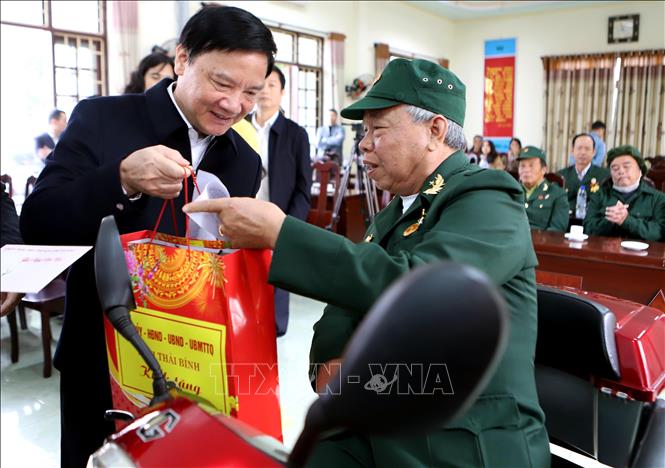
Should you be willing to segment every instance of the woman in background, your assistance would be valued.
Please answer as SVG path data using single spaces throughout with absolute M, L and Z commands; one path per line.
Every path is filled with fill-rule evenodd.
M 131 74 L 129 83 L 125 89 L 125 94 L 132 93 L 142 93 L 156 84 L 164 78 L 168 78 L 175 79 L 173 58 L 161 53 L 151 53 L 141 60 L 137 69 Z
M 490 139 L 485 139 L 482 143 L 479 165 L 482 168 L 490 168 L 490 160 L 493 161 L 496 159 L 497 155 L 496 149 L 494 144 Z
M 518 171 L 519 162 L 517 160 L 519 157 L 522 147 L 521 141 L 517 138 L 513 137 L 510 142 L 508 155 L 507 162 L 507 171 Z

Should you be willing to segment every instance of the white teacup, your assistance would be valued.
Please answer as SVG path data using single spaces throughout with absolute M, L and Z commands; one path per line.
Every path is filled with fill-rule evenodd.
M 572 225 L 570 228 L 570 236 L 573 237 L 580 238 L 584 236 L 583 227 L 584 226 L 576 225 Z

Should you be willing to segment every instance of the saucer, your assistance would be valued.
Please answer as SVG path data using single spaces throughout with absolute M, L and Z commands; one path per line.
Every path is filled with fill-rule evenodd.
M 586 240 L 589 236 L 586 234 L 582 234 L 581 236 L 577 236 L 570 233 L 565 233 L 564 236 L 567 239 L 573 241 L 578 241 L 580 242 Z
M 646 250 L 649 246 L 649 244 L 641 242 L 633 241 L 623 241 L 620 245 L 624 248 L 631 250 L 642 251 L 642 250 Z

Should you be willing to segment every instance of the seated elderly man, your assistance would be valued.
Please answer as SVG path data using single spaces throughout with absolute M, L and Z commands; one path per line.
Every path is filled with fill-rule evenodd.
M 644 182 L 643 177 L 647 171 L 645 163 L 638 149 L 630 145 L 625 145 L 613 149 L 607 153 L 607 160 L 610 168 L 611 178 L 591 197 L 584 225 L 585 232 L 594 235 L 621 237 L 655 241 L 665 241 L 665 193 L 658 191 Z
M 222 230 L 235 247 L 274 249 L 269 279 L 275 286 L 329 303 L 315 328 L 310 355 L 310 377 L 316 390 L 323 391 L 332 366 L 318 366 L 324 363 L 339 363 L 347 342 L 373 303 L 390 284 L 416 266 L 447 259 L 475 266 L 487 274 L 505 298 L 510 317 L 510 336 L 506 350 L 494 375 L 467 413 L 454 422 L 424 436 L 374 437 L 348 432 L 320 440 L 310 461 L 311 466 L 549 466 L 549 449 L 543 414 L 537 399 L 533 364 L 537 331 L 536 316 L 535 258 L 520 185 L 506 172 L 484 170 L 468 163 L 464 150 L 465 86 L 452 72 L 430 61 L 398 59 L 391 61 L 365 97 L 341 112 L 344 118 L 364 121 L 365 135 L 359 145 L 369 177 L 382 189 L 397 195 L 374 219 L 363 242 L 356 244 L 343 237 L 288 216 L 269 202 L 245 198 L 233 198 L 199 201 L 186 206 L 185 212 L 210 211 L 218 213 Z M 464 369 L 451 370 L 451 380 L 454 387 L 455 373 Z M 472 314 L 474 310 L 462 310 L 458 313 Z M 447 326 L 442 316 L 441 327 Z
M 539 148 L 532 146 L 526 146 L 520 153 L 517 159 L 519 164 L 518 169 L 519 178 L 524 188 L 526 199 L 525 207 L 531 228 L 541 230 L 566 232 L 568 226 L 569 216 L 569 205 L 565 191 L 556 184 L 550 184 L 544 179 L 547 171 L 547 164 L 545 155 Z
M 592 165 L 592 161 L 595 149 L 595 142 L 591 135 L 583 133 L 575 136 L 572 141 L 573 150 L 574 164 L 558 172 L 565 180 L 565 189 L 568 195 L 568 201 L 571 208 L 575 208 L 576 204 L 578 191 L 581 185 L 585 186 L 588 201 L 589 194 L 595 193 L 599 189 L 600 185 L 609 175 L 607 169 Z

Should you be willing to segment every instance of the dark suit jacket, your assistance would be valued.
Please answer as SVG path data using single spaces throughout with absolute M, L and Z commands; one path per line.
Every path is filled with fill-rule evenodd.
M 312 173 L 308 135 L 305 130 L 295 122 L 283 116 L 280 112 L 278 117 L 271 128 L 269 142 L 269 191 L 270 201 L 274 203 L 287 214 L 305 220 L 310 208 Z
M 184 157 L 192 160 L 187 127 L 166 92 L 171 80 L 163 80 L 144 94 L 95 98 L 82 101 L 76 106 L 69 123 L 40 175 L 34 190 L 24 203 L 21 219 L 22 234 L 27 243 L 60 245 L 94 245 L 99 223 L 103 217 L 113 213 L 121 233 L 153 228 L 164 200 L 144 195 L 133 203 L 122 192 L 119 171 L 120 161 L 137 149 L 159 144 L 178 150 Z M 69 368 L 79 370 L 84 380 L 85 365 L 106 366 L 102 315 L 96 292 L 93 270 L 93 254 L 88 253 L 72 267 L 68 277 L 65 319 L 54 363 L 61 370 Z M 253 197 L 258 190 L 261 172 L 260 158 L 232 129 L 213 139 L 198 168 L 216 174 L 234 196 Z M 179 235 L 183 235 L 185 223 L 181 208 L 184 203 L 184 192 L 175 200 Z M 170 210 L 166 210 L 160 232 L 173 233 Z M 193 184 L 189 183 L 189 200 L 192 194 Z
M 47 148 L 52 149 L 55 147 L 55 143 L 52 137 L 47 133 L 44 133 L 34 138 L 36 146 L 35 149 L 38 150 L 43 147 L 49 147 Z

